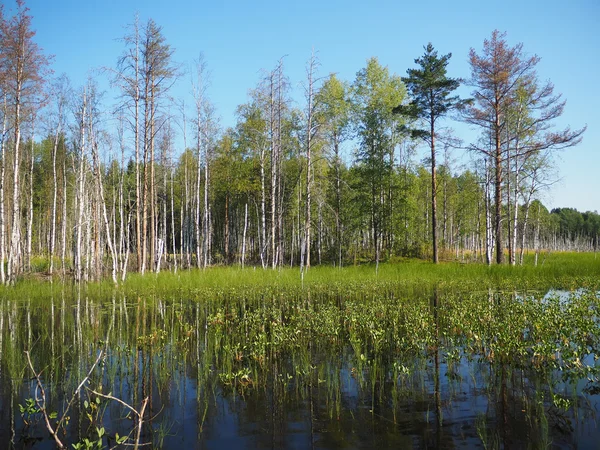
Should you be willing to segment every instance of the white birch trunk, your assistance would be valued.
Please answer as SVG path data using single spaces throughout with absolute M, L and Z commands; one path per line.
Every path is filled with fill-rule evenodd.
M 63 277 L 64 277 L 66 269 L 66 258 L 67 236 L 67 182 L 66 161 L 63 161 L 63 176 L 62 209 L 61 232 L 61 266 Z
M 3 124 L 0 148 L 1 153 L 0 168 L 0 280 L 4 285 L 6 282 L 5 266 L 6 250 L 6 228 L 5 205 L 5 189 L 6 153 L 6 144 L 5 146 L 7 130 L 7 100 L 5 94 L 4 98 L 3 109 Z
M 61 127 L 61 121 L 62 109 L 60 101 L 59 102 L 58 122 L 57 124 L 52 152 L 53 189 L 53 194 L 51 218 L 51 227 L 49 251 L 50 262 L 49 265 L 49 273 L 52 281 L 54 265 L 54 258 L 56 235 L 56 222 L 57 206 L 58 184 L 56 165 L 56 161 Z
M 32 115 L 31 144 L 31 148 L 29 172 L 28 200 L 27 225 L 26 233 L 27 237 L 26 246 L 27 247 L 26 254 L 26 262 L 27 270 L 31 271 L 32 238 L 33 226 L 33 183 L 34 161 L 35 157 L 34 152 L 34 130 L 35 116 Z
M 111 235 L 110 225 L 107 213 L 101 174 L 101 169 L 98 154 L 97 142 L 92 141 L 92 153 L 95 164 L 97 188 L 100 196 L 99 200 L 103 218 L 107 242 L 111 256 L 112 266 L 111 277 L 114 284 L 117 284 L 118 261 Z M 96 258 L 100 258 L 99 254 Z
M 171 225 L 172 243 L 172 247 L 174 268 L 174 272 L 177 273 L 177 255 L 175 234 L 175 230 L 174 207 L 174 182 L 173 180 L 174 172 L 173 168 L 170 168 L 171 186 L 170 185 L 171 209 Z
M 83 96 L 83 102 L 81 108 L 79 152 L 79 160 L 77 184 L 76 204 L 77 206 L 75 230 L 74 255 L 74 277 L 77 282 L 82 281 L 82 239 L 85 199 L 85 157 L 86 135 L 85 131 L 86 121 L 87 94 L 84 89 Z
M 205 143 L 204 147 L 204 195 L 203 199 L 204 203 L 203 228 L 204 235 L 203 248 L 203 269 L 210 263 L 209 259 L 211 238 L 211 234 L 209 200 L 209 156 L 208 133 L 208 117 L 205 123 L 205 135 L 204 139 Z
M 21 104 L 22 82 L 18 81 L 16 90 L 15 113 L 14 150 L 13 173 L 12 217 L 11 226 L 11 240 L 8 261 L 8 279 L 13 284 L 20 270 L 21 246 L 21 229 L 20 188 L 19 182 L 20 166 L 20 153 L 21 129 L 20 125 L 21 117 Z M 18 76 L 18 80 L 22 78 Z
M 260 236 L 261 238 L 261 242 L 259 242 L 260 252 L 260 256 L 261 262 L 263 269 L 266 268 L 267 263 L 265 255 L 266 244 L 266 195 L 265 188 L 266 190 L 265 181 L 265 160 L 266 154 L 264 146 L 261 146 L 260 165 L 261 191 L 261 232 Z

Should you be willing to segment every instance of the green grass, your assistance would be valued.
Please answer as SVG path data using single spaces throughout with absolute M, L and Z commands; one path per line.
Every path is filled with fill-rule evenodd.
M 381 264 L 377 273 L 373 264 L 345 267 L 341 269 L 329 266 L 315 266 L 302 276 L 298 268 L 286 268 L 274 271 L 260 268 L 216 267 L 203 270 L 180 271 L 176 274 L 166 272 L 141 276 L 133 273 L 121 288 L 130 293 L 152 292 L 157 295 L 166 295 L 177 292 L 192 296 L 211 292 L 220 293 L 240 291 L 266 291 L 308 289 L 338 292 L 368 290 L 374 291 L 403 288 L 408 291 L 428 289 L 434 286 L 444 288 L 464 290 L 501 289 L 534 290 L 557 289 L 597 288 L 600 284 L 600 258 L 595 258 L 595 254 L 555 253 L 545 258 L 544 263 L 536 267 L 529 261 L 523 266 L 496 265 L 488 266 L 481 264 L 442 263 L 437 265 L 420 260 L 407 260 L 402 262 Z
M 534 267 L 532 257 L 527 258 L 524 266 L 496 265 L 488 266 L 483 264 L 473 263 L 444 262 L 437 265 L 422 260 L 412 259 L 391 263 L 381 263 L 377 272 L 373 264 L 367 264 L 337 268 L 330 266 L 315 266 L 302 275 L 297 267 L 274 270 L 253 267 L 221 266 L 204 269 L 181 270 L 176 273 L 164 271 L 159 274 L 149 273 L 143 275 L 132 273 L 116 288 L 121 294 L 149 297 L 183 297 L 200 300 L 204 298 L 228 296 L 238 293 L 258 295 L 272 295 L 291 294 L 309 289 L 314 292 L 323 292 L 344 294 L 365 291 L 365 294 L 391 291 L 407 293 L 429 291 L 432 287 L 464 291 L 476 291 L 490 289 L 525 291 L 555 289 L 573 290 L 579 288 L 600 289 L 600 260 L 594 253 L 551 253 L 540 258 L 540 264 Z M 48 298 L 55 293 L 65 290 L 75 292 L 77 288 L 72 281 L 50 283 L 46 280 L 30 279 L 20 281 L 14 286 L 0 287 L 0 296 L 7 298 Z M 85 294 L 103 296 L 115 292 L 115 287 L 109 280 L 89 283 L 83 287 Z

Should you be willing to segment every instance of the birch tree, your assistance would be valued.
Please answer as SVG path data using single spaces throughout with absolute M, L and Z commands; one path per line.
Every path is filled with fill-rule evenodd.
M 65 75 L 63 75 L 55 81 L 52 91 L 52 96 L 54 100 L 53 122 L 52 126 L 54 129 L 54 139 L 51 158 L 52 162 L 53 189 L 52 200 L 51 223 L 49 250 L 49 256 L 50 260 L 49 267 L 49 273 L 52 278 L 54 267 L 54 260 L 56 237 L 57 213 L 58 187 L 57 156 L 59 145 L 64 132 L 66 117 L 67 102 L 69 94 L 69 82 Z
M 324 82 L 317 95 L 317 101 L 318 119 L 321 124 L 324 134 L 328 142 L 330 150 L 329 159 L 333 169 L 334 199 L 335 233 L 336 259 L 339 268 L 342 264 L 342 231 L 343 227 L 342 218 L 342 169 L 343 163 L 341 155 L 341 144 L 348 138 L 349 130 L 350 106 L 348 95 L 349 88 L 347 84 L 339 80 L 335 74 L 331 74 Z
M 315 116 L 315 111 L 317 108 L 315 97 L 317 90 L 315 84 L 318 80 L 315 78 L 317 68 L 319 64 L 317 59 L 313 51 L 306 68 L 307 81 L 305 87 L 305 94 L 306 108 L 305 115 L 306 127 L 305 131 L 306 173 L 305 216 L 304 233 L 304 244 L 302 252 L 305 260 L 301 261 L 301 269 L 309 269 L 311 264 L 310 258 L 311 254 L 311 200 L 313 179 L 312 178 L 312 154 L 314 150 L 318 126 L 319 124 Z
M 195 104 L 195 122 L 197 169 L 196 176 L 195 199 L 196 211 L 195 215 L 196 245 L 196 263 L 198 268 L 206 266 L 206 256 L 205 252 L 208 227 L 207 219 L 208 215 L 208 144 L 207 137 L 208 122 L 207 111 L 209 110 L 208 101 L 206 94 L 208 73 L 206 64 L 202 56 L 196 62 L 192 87 Z M 203 163 L 205 172 L 204 195 L 204 201 L 201 203 L 201 186 Z M 202 203 L 205 208 L 200 208 Z
M 20 180 L 21 144 L 23 119 L 29 111 L 33 111 L 39 106 L 45 78 L 49 72 L 49 60 L 34 41 L 35 32 L 31 28 L 32 16 L 29 15 L 23 0 L 17 0 L 17 12 L 12 18 L 0 21 L 0 32 L 3 50 L 0 54 L 0 65 L 3 71 L 5 93 L 12 108 L 12 123 L 13 137 L 12 141 L 13 161 L 11 228 L 10 244 L 8 256 L 8 281 L 13 283 L 22 269 L 21 207 L 20 188 Z
M 130 129 L 133 133 L 135 161 L 135 212 L 137 269 L 141 270 L 142 265 L 141 224 L 141 206 L 142 202 L 141 191 L 141 179 L 140 170 L 141 166 L 140 147 L 140 125 L 141 91 L 141 39 L 139 19 L 136 14 L 134 22 L 129 28 L 129 33 L 122 39 L 127 47 L 118 60 L 112 83 L 118 86 L 124 101 L 120 110 L 127 110 L 132 115 L 123 115 L 126 119 Z

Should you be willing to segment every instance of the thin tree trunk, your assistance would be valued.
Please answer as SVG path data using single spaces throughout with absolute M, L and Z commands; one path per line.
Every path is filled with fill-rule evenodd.
M 52 281 L 54 262 L 55 242 L 56 236 L 56 224 L 58 185 L 56 166 L 56 162 L 61 126 L 61 108 L 59 104 L 59 118 L 56 129 L 54 143 L 52 151 L 52 160 L 53 182 L 53 196 L 51 218 L 51 229 L 49 255 L 50 259 L 49 268 L 49 273 Z
M 156 241 L 157 237 L 156 208 L 155 181 L 155 158 L 154 154 L 155 146 L 155 140 L 154 136 L 155 132 L 155 110 L 154 87 L 155 83 L 153 73 L 151 76 L 150 103 L 150 190 L 150 270 L 152 271 L 156 262 Z
M 225 213 L 224 236 L 224 248 L 225 262 L 229 264 L 229 239 L 230 239 L 229 235 L 230 231 L 229 204 L 229 190 L 225 194 Z
M 485 169 L 485 203 L 486 225 L 486 264 L 491 265 L 492 261 L 494 245 L 491 211 L 490 186 L 490 177 L 488 168 L 486 162 Z
M 308 77 L 307 96 L 307 118 L 306 141 L 306 158 L 307 162 L 306 181 L 306 198 L 305 233 L 305 244 L 306 248 L 304 252 L 305 258 L 305 269 L 310 269 L 311 261 L 310 262 L 311 252 L 311 210 L 312 166 L 311 153 L 313 144 L 312 139 L 314 130 L 313 129 L 314 85 L 314 72 L 316 68 L 316 60 L 313 51 L 309 64 L 307 73 Z
M 61 268 L 63 276 L 65 276 L 66 266 L 66 258 L 67 236 L 67 180 L 66 161 L 66 157 L 63 161 L 62 168 L 63 185 L 62 194 L 62 209 L 61 232 Z
M 18 77 L 15 102 L 14 135 L 14 146 L 13 179 L 12 211 L 11 232 L 11 241 L 8 262 L 8 279 L 13 284 L 16 278 L 20 270 L 21 240 L 21 222 L 19 174 L 20 172 L 20 154 L 21 128 L 21 105 L 22 83 Z
M 98 156 L 98 151 L 97 144 L 94 139 L 92 143 L 92 155 L 95 162 L 97 187 L 99 194 L 99 200 L 102 211 L 102 214 L 104 223 L 107 242 L 111 254 L 112 268 L 111 276 L 114 284 L 117 284 L 117 274 L 118 270 L 117 263 L 117 258 L 111 235 L 110 226 L 107 213 L 102 180 L 100 164 Z M 96 241 L 98 244 L 100 232 L 98 233 L 98 237 Z M 100 260 L 100 254 L 96 257 Z M 97 223 L 95 227 L 99 228 Z
M 27 227 L 27 241 L 26 264 L 27 270 L 31 272 L 31 263 L 33 228 L 33 188 L 34 180 L 33 180 L 35 156 L 34 128 L 35 120 L 35 115 L 32 115 L 31 134 L 31 148 L 29 172 L 28 200 Z
M 171 224 L 172 246 L 173 258 L 174 268 L 174 272 L 177 273 L 177 254 L 175 234 L 174 203 L 174 183 L 173 178 L 174 172 L 173 168 L 170 168 L 170 174 L 171 180 L 170 178 L 171 186 L 170 192 L 171 202 Z
M 432 217 L 432 229 L 433 251 L 433 263 L 438 264 L 437 220 L 437 199 L 436 201 L 437 193 L 436 166 L 435 141 L 435 131 L 434 124 L 435 116 L 433 110 L 430 119 L 430 123 L 431 127 L 430 131 L 431 135 L 431 181 L 432 191 L 431 195 Z
M 526 238 L 526 234 L 528 222 L 530 205 L 529 200 L 525 205 L 525 211 L 521 240 L 521 242 L 519 260 L 519 264 L 523 266 L 524 260 L 524 251 Z
M 260 164 L 261 192 L 261 242 L 259 242 L 261 264 L 262 264 L 263 269 L 266 268 L 267 262 L 265 257 L 266 241 L 266 203 L 265 180 L 265 151 L 264 147 L 261 147 Z
M 147 145 L 145 144 L 144 156 L 143 169 L 142 212 L 142 256 L 141 273 L 144 274 L 145 272 L 148 256 L 148 247 L 147 243 L 148 231 L 148 222 L 147 218 L 148 212 L 148 173 L 147 150 Z
M 512 231 L 511 236 L 512 240 L 511 247 L 510 264 L 515 266 L 516 262 L 517 234 L 518 230 L 518 211 L 519 207 L 518 198 L 518 187 L 519 175 L 518 170 L 515 174 L 515 184 L 513 202 L 513 209 L 514 211 L 512 219 Z
M 81 108 L 80 130 L 79 159 L 76 202 L 77 206 L 77 219 L 75 228 L 74 267 L 74 277 L 77 282 L 81 281 L 82 277 L 82 261 L 81 254 L 82 250 L 81 246 L 82 242 L 82 230 L 84 215 L 84 209 L 85 199 L 84 195 L 85 185 L 85 155 L 86 137 L 85 133 L 86 121 L 87 94 L 84 89 L 83 96 L 83 102 Z
M 535 258 L 534 265 L 536 266 L 538 265 L 539 245 L 540 223 L 541 204 L 542 203 L 538 204 L 538 208 L 536 224 L 536 229 L 534 235 L 534 240 Z
M 243 233 L 242 244 L 241 266 L 244 268 L 245 261 L 246 247 L 246 239 L 248 224 L 248 204 L 246 201 L 245 206 L 244 227 Z
M 341 191 L 340 168 L 339 142 L 337 133 L 334 131 L 334 141 L 335 163 L 335 167 L 336 179 L 335 183 L 336 193 L 336 230 L 337 252 L 338 267 L 342 268 L 342 244 L 341 221 Z
M 122 118 L 120 118 L 118 132 L 119 132 L 121 155 L 121 165 L 119 171 L 118 196 L 119 231 L 117 253 L 119 262 L 121 277 L 123 277 L 126 271 L 124 267 L 124 262 L 127 258 L 125 253 L 129 251 L 128 246 L 125 242 L 125 226 L 126 226 L 124 218 L 124 195 L 123 191 L 124 183 L 125 159 L 125 147 L 123 139 L 123 135 Z
M 199 269 L 201 266 L 201 247 L 202 243 L 201 236 L 201 229 L 203 222 L 201 222 L 200 196 L 201 176 L 202 169 L 201 162 L 202 131 L 201 128 L 201 105 L 197 105 L 197 165 L 196 188 L 196 212 L 195 216 L 196 236 L 196 257 L 197 259 L 196 264 Z
M 277 194 L 277 156 L 275 124 L 275 105 L 273 73 L 272 72 L 270 85 L 271 89 L 270 100 L 270 127 L 271 141 L 270 145 L 271 151 L 271 193 L 270 216 L 271 220 L 270 229 L 271 227 L 270 235 L 272 268 L 275 269 L 276 263 L 276 216 Z
M 204 233 L 203 248 L 203 268 L 206 268 L 210 264 L 209 257 L 210 253 L 211 237 L 210 209 L 209 200 L 209 156 L 208 133 L 208 117 L 205 123 L 205 128 L 204 171 L 204 195 L 203 199 L 204 203 L 203 226 Z
M 142 243 L 141 236 L 141 214 L 140 207 L 142 202 L 141 193 L 140 162 L 140 137 L 139 122 L 140 92 L 140 83 L 139 76 L 140 72 L 139 63 L 139 48 L 140 42 L 138 17 L 136 15 L 135 26 L 135 69 L 134 82 L 135 86 L 134 103 L 134 129 L 135 151 L 135 168 L 136 190 L 136 200 L 135 204 L 136 212 L 136 246 L 137 268 L 138 272 L 142 270 L 142 251 L 141 247 Z
M 6 179 L 5 175 L 6 169 L 6 147 L 7 121 L 7 98 L 5 93 L 4 97 L 3 110 L 3 126 L 0 147 L 1 151 L 0 168 L 0 280 L 4 285 L 6 282 L 5 264 L 6 252 L 6 228 L 5 205 L 5 183 Z

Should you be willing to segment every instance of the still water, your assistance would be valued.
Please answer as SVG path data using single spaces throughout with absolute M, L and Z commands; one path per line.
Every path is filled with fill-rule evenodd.
M 137 442 L 148 448 L 283 448 L 295 449 L 318 448 L 598 448 L 600 437 L 597 413 L 599 404 L 596 356 L 598 347 L 597 296 L 578 293 L 578 304 L 571 307 L 562 294 L 555 302 L 540 294 L 539 299 L 510 294 L 433 293 L 422 298 L 403 298 L 401 294 L 359 295 L 354 298 L 305 294 L 270 296 L 257 294 L 215 298 L 182 299 L 128 298 L 116 294 L 91 298 L 80 292 L 63 292 L 49 299 L 3 299 L 0 308 L 0 448 L 50 449 L 58 446 L 48 431 L 44 410 L 61 443 L 70 448 L 129 448 Z M 25 350 L 29 352 L 46 400 L 30 367 Z

